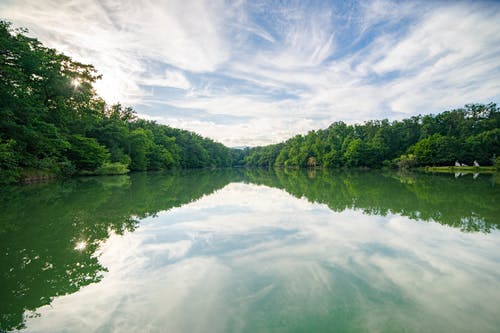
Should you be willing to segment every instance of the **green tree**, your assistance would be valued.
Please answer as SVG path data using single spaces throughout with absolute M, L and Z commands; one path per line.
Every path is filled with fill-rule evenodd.
M 142 171 L 147 170 L 149 163 L 148 154 L 153 145 L 153 135 L 151 131 L 139 128 L 132 131 L 129 136 L 128 140 L 129 150 L 129 154 L 131 158 L 131 162 L 130 166 L 131 170 L 137 170 Z
M 408 149 L 408 152 L 414 154 L 417 160 L 420 165 L 452 165 L 453 162 L 459 158 L 459 153 L 461 150 L 461 146 L 457 139 L 453 137 L 442 136 L 441 134 L 435 134 L 427 138 L 421 140 Z
M 16 143 L 13 139 L 3 142 L 0 141 L 0 183 L 8 183 L 16 181 L 19 177 L 20 169 L 18 166 L 18 162 L 16 153 L 14 148 Z
M 72 135 L 70 138 L 70 146 L 67 152 L 68 159 L 80 170 L 94 170 L 103 165 L 109 159 L 109 153 L 105 147 L 99 144 L 96 139 L 84 137 L 80 135 Z

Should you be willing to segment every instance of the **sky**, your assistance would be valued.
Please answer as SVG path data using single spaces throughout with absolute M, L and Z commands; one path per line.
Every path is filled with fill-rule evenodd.
M 175 127 L 191 130 L 232 147 L 264 145 L 279 142 L 310 130 L 325 128 L 335 121 L 358 123 L 374 119 L 396 120 L 419 114 L 435 113 L 463 106 L 468 103 L 500 102 L 500 1 L 400 1 L 378 0 L 355 1 L 159 0 L 0 0 L 0 17 L 19 27 L 27 27 L 33 37 L 81 62 L 93 64 L 103 77 L 94 87 L 108 103 L 120 102 L 135 109 L 138 116 Z

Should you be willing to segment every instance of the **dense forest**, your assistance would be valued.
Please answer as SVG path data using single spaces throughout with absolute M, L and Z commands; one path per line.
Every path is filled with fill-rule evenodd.
M 180 167 L 184 168 L 223 167 L 232 165 L 233 151 L 221 144 L 187 131 L 136 118 L 133 109 L 119 105 L 108 105 L 96 93 L 91 84 L 100 78 L 93 66 L 79 63 L 53 49 L 45 47 L 37 40 L 26 36 L 26 30 L 12 28 L 8 22 L 0 22 L 0 182 L 11 182 L 30 177 L 81 174 L 103 174 L 124 173 L 130 170 L 158 170 Z
M 416 116 L 399 121 L 369 121 L 359 125 L 348 125 L 342 122 L 335 122 L 326 129 L 309 132 L 307 135 L 298 135 L 282 143 L 252 149 L 245 158 L 246 164 L 250 166 L 303 167 L 315 167 L 319 166 L 327 168 L 350 167 L 365 167 L 376 168 L 384 166 L 391 167 L 404 167 L 453 165 L 457 160 L 462 164 L 472 165 L 475 160 L 482 165 L 493 165 L 500 154 L 500 110 L 494 102 L 486 105 L 478 104 L 467 105 L 463 108 L 444 112 L 437 115 Z
M 447 111 L 437 115 L 416 116 L 399 121 L 371 121 L 358 125 L 348 125 L 342 122 L 336 122 L 326 129 L 310 132 L 306 135 L 298 135 L 282 143 L 261 147 L 238 149 L 232 149 L 194 133 L 137 118 L 132 108 L 118 104 L 108 105 L 97 94 L 92 85 L 100 77 L 93 66 L 77 62 L 65 55 L 44 46 L 36 39 L 28 37 L 25 30 L 12 28 L 9 22 L 0 21 L 0 183 L 78 174 L 122 174 L 130 171 L 161 170 L 175 168 L 194 168 L 239 166 L 262 167 L 318 167 L 329 168 L 352 167 L 401 167 L 453 165 L 457 161 L 471 165 L 475 160 L 482 165 L 498 164 L 500 124 L 500 110 L 495 103 L 466 105 L 463 109 Z

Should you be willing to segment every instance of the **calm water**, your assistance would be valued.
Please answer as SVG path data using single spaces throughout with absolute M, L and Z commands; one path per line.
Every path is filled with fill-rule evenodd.
M 417 332 L 499 332 L 500 325 L 500 181 L 492 175 L 454 177 L 450 175 L 403 175 L 379 172 L 343 173 L 294 171 L 228 170 L 146 174 L 99 178 L 87 178 L 1 189 L 0 194 L 0 331 L 21 330 L 31 332 Z

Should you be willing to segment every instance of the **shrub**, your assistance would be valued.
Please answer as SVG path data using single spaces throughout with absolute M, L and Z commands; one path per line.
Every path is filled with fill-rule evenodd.
M 96 169 L 95 173 L 99 175 L 114 175 L 125 174 L 129 172 L 129 170 L 126 165 L 118 162 L 113 163 L 107 162 L 105 162 L 102 166 Z
M 400 169 L 408 169 L 416 166 L 417 164 L 417 160 L 416 156 L 412 154 L 407 154 L 409 155 L 402 155 L 398 158 L 395 159 L 395 163 L 398 167 Z
M 14 149 L 16 143 L 13 139 L 3 142 L 0 141 L 0 183 L 9 183 L 14 182 L 18 180 L 20 176 L 20 170 Z
M 93 138 L 89 138 L 78 135 L 72 135 L 70 139 L 71 146 L 67 152 L 68 158 L 76 167 L 79 170 L 94 170 L 103 165 L 109 159 L 109 153 L 105 147 L 101 145 Z

